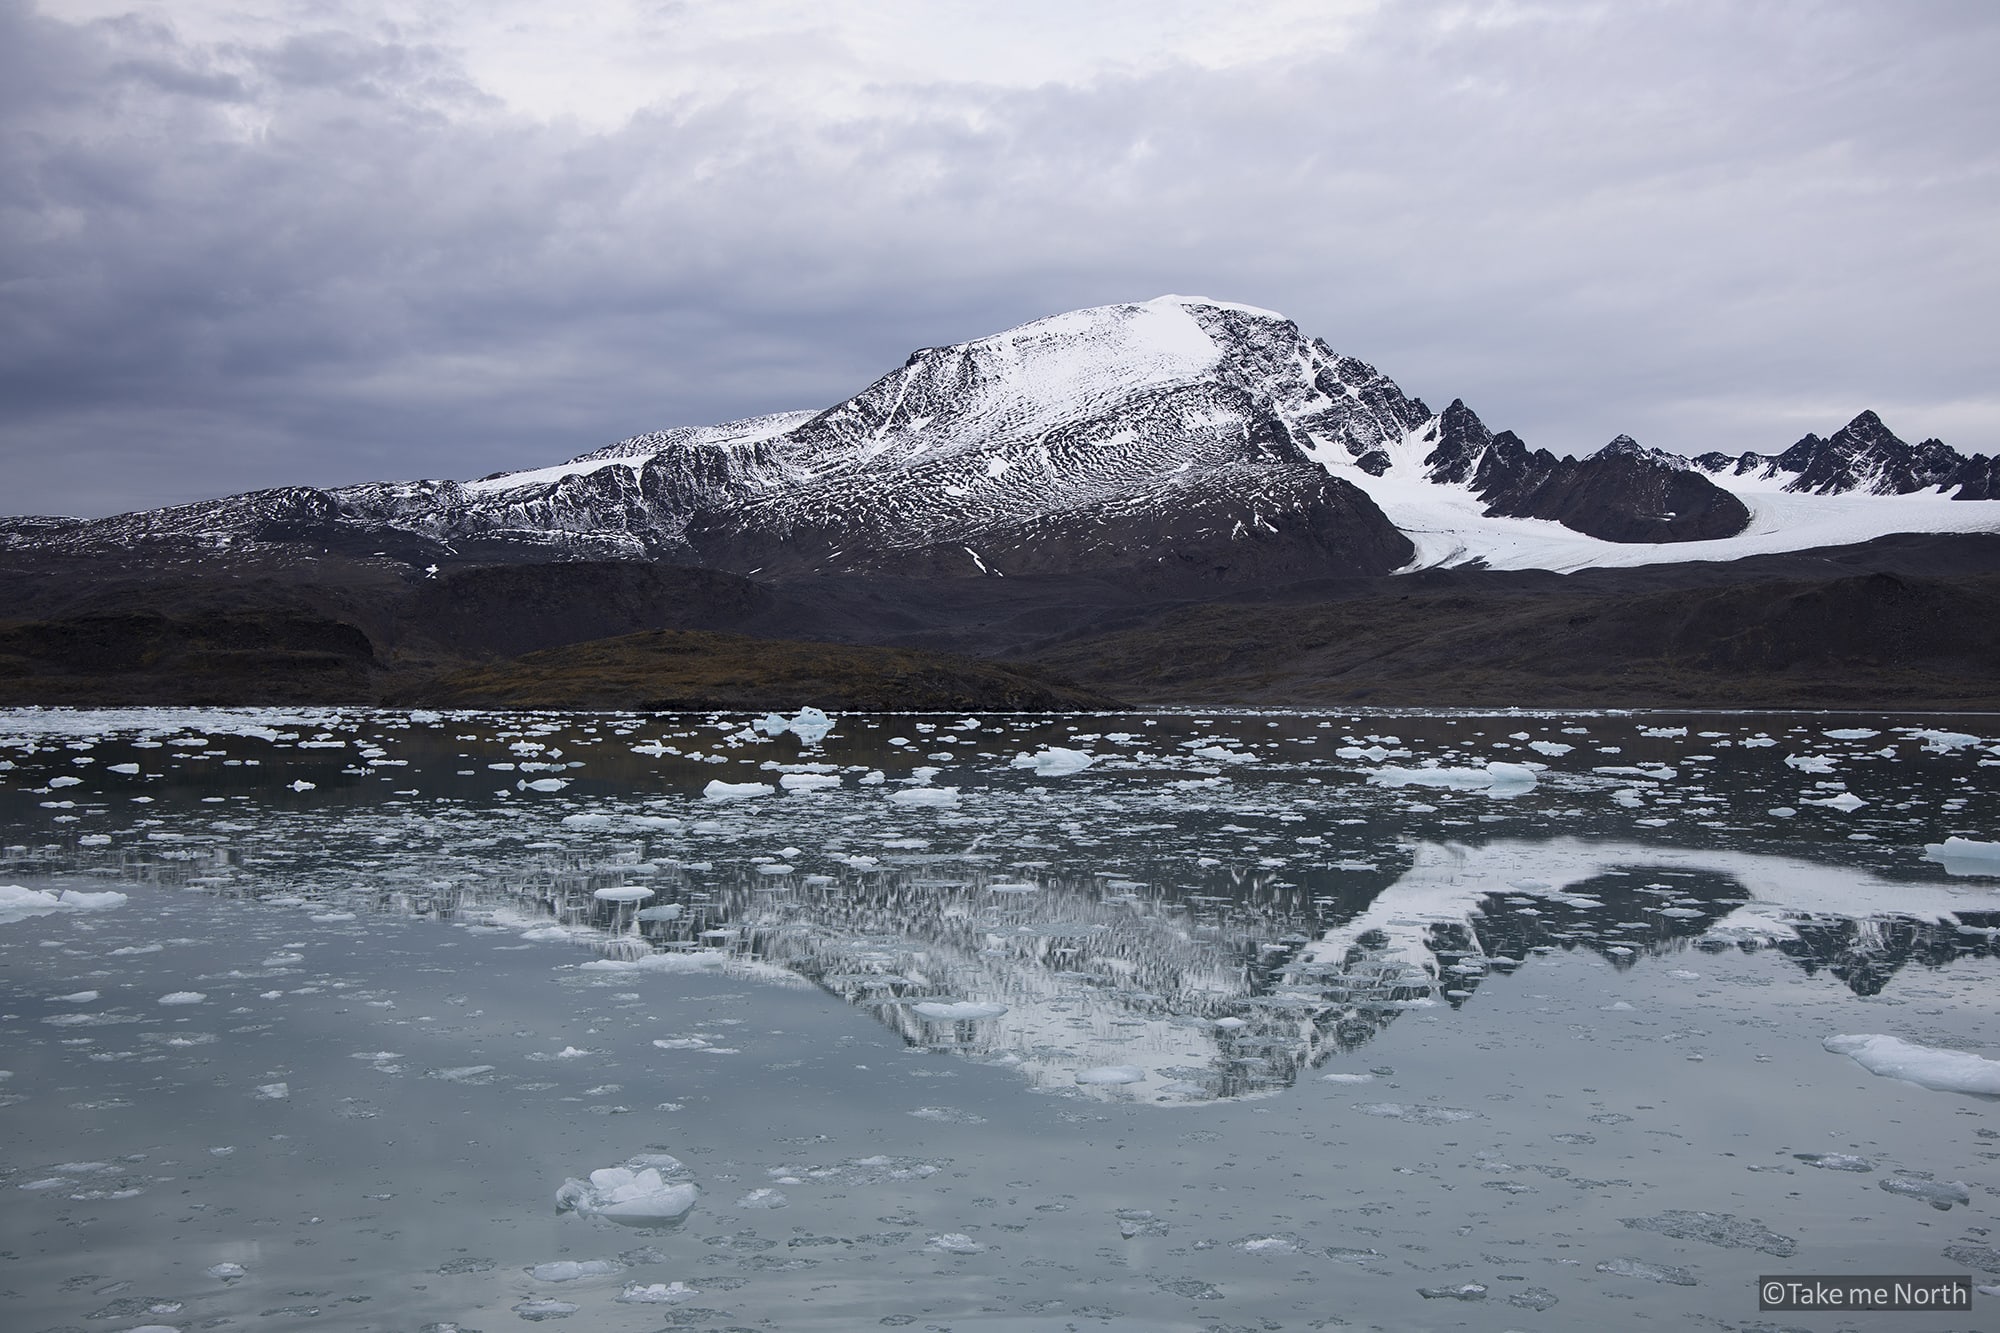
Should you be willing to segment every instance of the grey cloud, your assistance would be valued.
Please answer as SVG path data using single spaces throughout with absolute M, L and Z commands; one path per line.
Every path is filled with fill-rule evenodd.
M 1440 6 L 1392 5 L 1352 50 L 1245 70 L 1185 69 L 1025 91 L 913 86 L 874 118 L 817 126 L 776 117 L 752 95 L 693 111 L 672 99 L 603 136 L 501 116 L 438 49 L 322 32 L 223 55 L 185 48 L 160 30 L 79 30 L 0 4 L 0 65 L 58 69 L 10 107 L 0 171 L 29 186 L 0 208 L 0 440 L 17 510 L 104 512 L 266 485 L 484 472 L 551 461 L 643 430 L 833 401 L 895 365 L 914 346 L 962 340 L 1061 309 L 1182 290 L 1272 306 L 1438 404 L 1462 395 L 1489 420 L 1554 449 L 1592 448 L 1623 430 L 1666 448 L 1771 448 L 1872 405 L 1907 435 L 1940 431 L 1961 448 L 2000 448 L 1990 313 L 2000 295 L 1991 79 L 2000 34 L 1983 6 L 1629 4 L 1563 8 L 1524 24 L 1439 30 Z M 225 104 L 204 81 L 227 69 L 250 100 Z

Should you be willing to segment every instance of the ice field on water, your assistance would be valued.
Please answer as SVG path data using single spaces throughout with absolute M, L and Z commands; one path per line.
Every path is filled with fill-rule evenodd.
M 1808 714 L 1187 712 L 1075 717 L 405 713 L 356 710 L 0 712 L 0 1324 L 9 1329 L 496 1329 L 567 1318 L 593 1329 L 1470 1329 L 1878 1327 L 1882 1318 L 1756 1313 L 1759 1273 L 1962 1273 L 1999 1285 L 2000 719 Z M 2000 1288 L 1965 1315 L 1894 1315 L 1898 1330 L 1990 1328 Z

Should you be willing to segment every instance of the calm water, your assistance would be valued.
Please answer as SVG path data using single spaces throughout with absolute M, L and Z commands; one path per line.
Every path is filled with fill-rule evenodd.
M 1962 1273 L 2000 1283 L 2000 1126 L 1993 1099 L 1877 1076 L 1824 1039 L 1882 1033 L 1935 1050 L 2000 1055 L 2000 860 L 1931 860 L 1927 845 L 2000 839 L 2000 718 L 1817 715 L 1198 713 L 1076 718 L 844 716 L 824 736 L 728 716 L 181 711 L 0 713 L 0 886 L 0 1103 L 0 1324 L 10 1329 L 488 1329 L 571 1317 L 585 1329 L 1429 1329 L 1991 1327 L 2000 1294 L 1959 1315 L 1758 1314 L 1760 1273 Z M 623 1181 L 644 1195 L 637 1226 L 592 1211 Z

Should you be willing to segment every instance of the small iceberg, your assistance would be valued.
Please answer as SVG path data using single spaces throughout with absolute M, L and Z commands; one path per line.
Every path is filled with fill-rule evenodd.
M 1870 1073 L 1934 1090 L 2000 1097 L 2000 1061 L 1964 1052 L 1927 1047 L 1884 1034 L 1848 1034 L 1825 1038 L 1822 1046 L 1829 1052 L 1848 1055 Z
M 1066 776 L 1082 771 L 1096 762 L 1098 756 L 1082 751 L 1061 747 L 1048 747 L 1036 753 L 1019 753 L 1011 762 L 1010 767 L 1018 769 L 1032 769 L 1037 776 L 1046 777 Z
M 637 1227 L 663 1227 L 677 1224 L 692 1210 L 700 1195 L 699 1187 L 690 1182 L 669 1183 L 655 1166 L 642 1168 L 612 1167 L 591 1171 L 588 1180 L 566 1179 L 555 1196 L 558 1212 L 574 1211 L 580 1215 L 602 1217 L 618 1224 Z
M 1950 875 L 1963 875 L 2000 876 L 2000 842 L 1979 841 L 1951 835 L 1943 843 L 1925 845 L 1925 858 L 1940 863 Z
M 746 799 L 775 794 L 776 788 L 769 784 L 757 782 L 735 783 L 718 780 L 710 780 L 703 789 L 703 796 L 710 801 L 724 801 Z

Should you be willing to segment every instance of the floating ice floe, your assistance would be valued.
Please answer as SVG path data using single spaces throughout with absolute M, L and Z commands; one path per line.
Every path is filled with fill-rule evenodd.
M 1883 1034 L 1846 1034 L 1826 1038 L 1822 1045 L 1830 1052 L 1848 1055 L 1869 1072 L 1934 1090 L 2000 1097 L 2000 1062 L 1965 1052 L 1928 1047 Z
M 775 794 L 776 788 L 769 784 L 756 782 L 737 783 L 727 782 L 718 779 L 709 781 L 703 789 L 703 796 L 710 801 L 726 801 L 753 798 Z
M 1865 798 L 1861 798 L 1848 791 L 1843 791 L 1833 796 L 1822 799 L 1803 798 L 1800 804 L 1816 805 L 1839 810 L 1843 812 L 1851 812 L 1868 803 Z
M 1946 753 L 1980 743 L 1981 738 L 1970 734 L 1927 729 L 1913 731 L 1908 734 L 1924 741 L 1926 750 L 1938 753 Z
M 2000 842 L 1979 841 L 1950 835 L 1942 844 L 1926 844 L 1925 858 L 1942 864 L 1949 874 L 2000 876 Z
M 1457 767 L 1418 767 L 1385 766 L 1370 773 L 1368 779 L 1371 784 L 1390 787 L 1425 786 L 1470 790 L 1483 789 L 1495 792 L 1512 792 L 1525 791 L 1535 786 L 1538 780 L 1535 770 L 1525 765 L 1493 760 L 1481 768 Z
M 988 1019 L 1000 1016 L 1008 1012 L 1008 1006 L 995 1003 L 961 1002 L 926 1002 L 911 1006 L 914 1012 L 925 1018 L 937 1021 L 955 1021 Z
M 600 887 L 593 892 L 593 898 L 599 901 L 618 903 L 635 903 L 655 896 L 655 891 L 649 888 L 633 885 Z
M 607 1167 L 592 1171 L 587 1180 L 567 1179 L 555 1195 L 558 1212 L 574 1211 L 580 1215 L 601 1217 L 623 1225 L 639 1227 L 662 1227 L 679 1223 L 692 1209 L 700 1197 L 700 1188 L 691 1182 L 669 1183 L 656 1166 L 639 1167 Z
M 838 775 L 810 773 L 787 773 L 780 777 L 779 785 L 789 792 L 806 792 L 836 788 L 842 786 L 842 780 Z
M 192 991 L 178 991 L 161 996 L 157 1003 L 168 1006 L 176 1006 L 198 1004 L 204 1002 L 207 997 L 205 993 Z
M 611 1276 L 624 1272 L 627 1266 L 618 1260 L 555 1261 L 534 1266 L 527 1270 L 529 1276 L 537 1281 L 554 1283 L 573 1281 L 596 1277 Z
M 128 896 L 117 891 L 87 892 L 72 890 L 50 891 L 29 889 L 19 885 L 0 885 L 0 924 L 9 924 L 33 917 L 61 911 L 97 911 L 114 909 L 128 902 Z
M 917 786 L 890 793 L 887 799 L 893 804 L 906 807 L 925 808 L 941 808 L 957 806 L 959 798 L 959 789 L 952 787 Z
M 1060 747 L 1048 747 L 1036 753 L 1020 753 L 1012 760 L 1010 767 L 1018 769 L 1032 769 L 1037 776 L 1046 777 L 1064 776 L 1080 772 L 1096 762 L 1099 756 L 1082 751 Z

